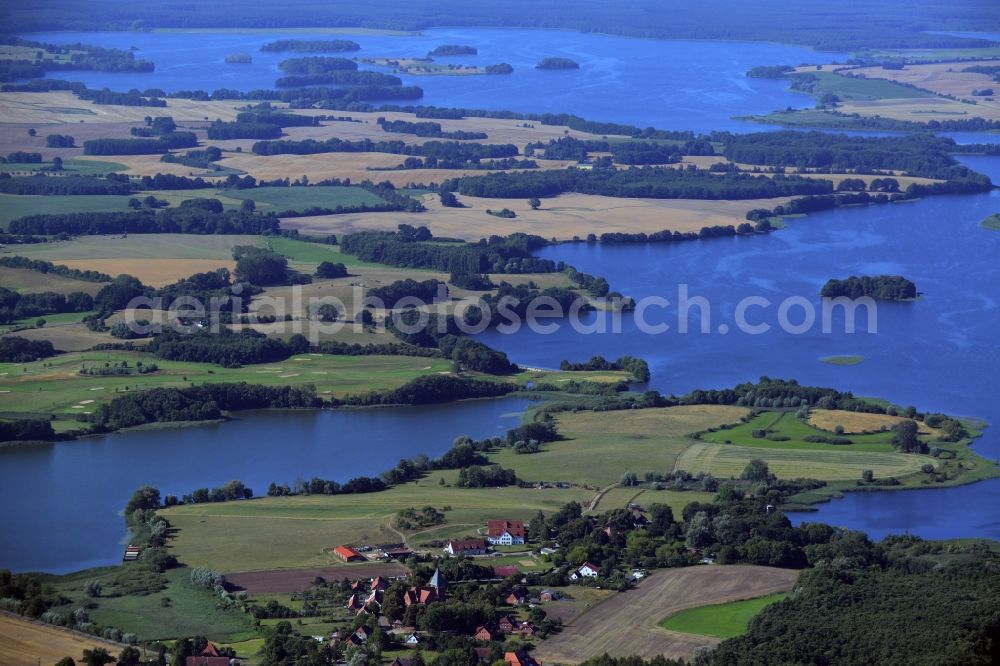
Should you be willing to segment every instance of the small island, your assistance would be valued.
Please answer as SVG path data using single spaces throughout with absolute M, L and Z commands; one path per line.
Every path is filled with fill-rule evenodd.
M 536 69 L 551 70 L 562 70 L 579 69 L 580 67 L 579 63 L 569 58 L 557 57 L 547 57 L 540 61 L 536 65 Z
M 346 52 L 357 51 L 362 48 L 357 42 L 350 40 L 316 40 L 284 39 L 270 42 L 262 46 L 260 50 L 266 52 Z
M 248 54 L 244 53 L 238 53 L 236 54 L 230 54 L 225 57 L 225 62 L 228 64 L 252 64 L 252 56 Z
M 485 74 L 495 74 L 500 75 L 511 74 L 513 71 L 513 67 L 507 63 L 501 63 L 493 65 L 487 65 L 485 68 Z
M 987 217 L 981 222 L 980 226 L 985 229 L 992 230 L 996 230 L 1000 231 L 1000 213 L 996 213 Z
M 478 50 L 474 47 L 466 45 L 443 45 L 437 47 L 427 54 L 432 57 L 441 56 L 474 55 L 478 54 Z
M 846 366 L 852 366 L 860 364 L 864 361 L 864 356 L 858 355 L 833 355 L 820 358 L 819 360 L 824 363 L 831 365 Z
M 911 281 L 899 275 L 882 275 L 878 276 L 852 276 L 844 280 L 830 279 L 821 290 L 821 295 L 825 298 L 833 298 L 845 296 L 849 298 L 857 298 L 866 296 L 881 300 L 896 301 L 912 300 L 916 298 L 917 292 L 915 284 Z

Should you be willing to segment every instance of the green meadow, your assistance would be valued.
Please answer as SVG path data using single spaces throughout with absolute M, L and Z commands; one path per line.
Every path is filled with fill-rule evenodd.
M 780 601 L 787 597 L 787 593 L 778 593 L 763 597 L 683 610 L 663 620 L 660 626 L 666 629 L 679 632 L 713 637 L 723 639 L 740 635 L 746 632 L 750 620 L 767 606 Z

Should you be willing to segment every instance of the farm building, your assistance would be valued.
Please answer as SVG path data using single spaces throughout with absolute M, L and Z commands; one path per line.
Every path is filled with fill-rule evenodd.
M 516 651 L 514 652 L 506 652 L 504 656 L 504 661 L 510 666 L 537 666 L 537 662 L 525 652 L 521 651 Z
M 543 589 L 540 594 L 539 597 L 541 601 L 545 602 L 558 600 L 561 596 L 557 591 L 550 589 Z
M 333 549 L 334 554 L 344 561 L 347 562 L 355 562 L 364 561 L 367 559 L 359 552 L 350 546 L 340 545 Z
M 450 540 L 443 550 L 451 556 L 465 555 L 469 556 L 486 554 L 487 548 L 485 541 L 481 539 L 470 539 L 468 540 Z
M 487 524 L 488 534 L 487 539 L 491 545 L 520 545 L 525 543 L 525 530 L 523 521 L 495 520 L 489 520 Z

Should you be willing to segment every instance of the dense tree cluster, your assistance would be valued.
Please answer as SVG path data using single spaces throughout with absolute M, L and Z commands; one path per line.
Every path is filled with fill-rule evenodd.
M 580 67 L 579 63 L 571 59 L 562 57 L 545 57 L 536 64 L 535 68 L 545 70 L 562 70 L 579 69 Z
M 167 330 L 153 338 L 146 348 L 160 358 L 169 360 L 218 364 L 224 367 L 239 367 L 243 365 L 274 362 L 286 359 L 294 353 L 305 351 L 301 345 L 296 346 L 295 342 L 288 343 L 276 338 L 270 338 L 251 329 L 245 329 L 239 332 L 233 332 L 223 328 L 219 333 L 215 334 L 204 331 L 182 334 Z
M 280 125 L 264 122 L 227 122 L 216 120 L 207 128 L 207 136 L 211 140 L 256 139 L 273 139 L 281 136 L 282 132 Z
M 832 171 L 855 171 L 861 173 L 870 173 L 881 170 L 899 170 L 911 175 L 948 180 L 966 180 L 974 178 L 974 172 L 958 164 L 951 154 L 957 149 L 954 140 L 925 133 L 888 137 L 851 136 L 837 133 L 780 131 L 729 135 L 725 139 L 724 155 L 733 162 L 780 167 L 798 167 Z
M 278 408 L 303 408 L 316 406 L 317 398 L 313 386 L 284 386 L 272 387 L 250 384 L 217 383 L 183 388 L 156 388 L 117 396 L 110 403 L 99 406 L 94 415 L 94 423 L 101 428 L 111 430 L 158 422 L 211 420 L 221 418 L 224 411 L 251 409 Z
M 191 132 L 171 132 L 155 138 L 121 139 L 104 138 L 84 141 L 83 148 L 85 155 L 136 155 L 165 153 L 173 149 L 196 147 L 198 143 L 197 136 Z
M 347 58 L 319 56 L 307 56 L 287 59 L 279 63 L 279 68 L 288 74 L 305 75 L 323 74 L 331 71 L 350 70 L 357 70 L 358 66 L 356 62 Z
M 463 163 L 489 159 L 516 157 L 519 151 L 517 147 L 511 144 L 485 144 L 451 141 L 430 141 L 420 144 L 408 144 L 400 140 L 378 141 L 363 139 L 354 141 L 335 138 L 323 141 L 309 139 L 300 141 L 283 140 L 279 141 L 259 141 L 252 146 L 252 153 L 259 155 L 295 154 L 300 155 L 333 152 L 375 152 L 406 155 L 426 158 L 425 163 L 429 168 L 435 166 L 438 161 Z
M 0 362 L 11 363 L 26 363 L 54 355 L 55 350 L 51 342 L 46 340 L 31 340 L 17 336 L 0 337 Z
M 430 243 L 430 232 L 424 227 L 415 228 L 402 225 L 400 232 L 359 232 L 345 235 L 341 240 L 342 252 L 356 256 L 362 260 L 399 267 L 418 268 L 427 268 L 450 273 L 544 273 L 556 271 L 559 267 L 550 260 L 538 259 L 531 256 L 532 251 L 544 245 L 545 241 L 540 237 L 517 234 L 506 237 L 495 237 L 477 242 L 459 245 Z
M 103 178 L 83 175 L 53 176 L 40 174 L 20 177 L 0 177 L 0 193 L 22 195 L 123 195 L 130 194 L 134 188 L 127 177 L 113 178 Z
M 602 371 L 607 370 L 628 372 L 640 382 L 648 382 L 651 376 L 648 364 L 644 359 L 626 355 L 614 361 L 609 361 L 602 356 L 595 356 L 583 363 L 574 363 L 564 359 L 560 364 L 560 370 L 569 371 Z
M 326 40 L 280 39 L 266 43 L 260 47 L 262 52 L 347 52 L 360 50 L 360 46 L 356 41 L 342 39 Z
M 480 176 L 469 176 L 448 181 L 441 186 L 464 195 L 489 198 L 523 198 L 552 196 L 569 192 L 616 197 L 671 199 L 675 198 L 736 200 L 810 194 L 824 194 L 832 191 L 832 182 L 793 176 L 772 176 L 741 174 L 725 174 L 721 176 L 693 168 L 683 169 L 645 167 L 622 170 L 585 170 L 575 169 L 497 173 Z
M 478 50 L 474 47 L 466 45 L 459 45 L 450 44 L 439 46 L 427 53 L 429 57 L 439 56 L 475 55 L 478 54 Z
M 42 273 L 49 273 L 79 280 L 94 282 L 105 282 L 111 280 L 111 276 L 97 271 L 76 269 L 46 261 L 16 255 L 12 256 L 0 256 L 0 266 L 32 270 Z
M 320 85 L 353 86 L 370 86 L 387 87 L 402 86 L 402 80 L 394 75 L 371 71 L 336 70 L 329 72 L 315 74 L 289 75 L 278 78 L 275 82 L 275 86 L 279 88 L 296 88 Z
M 280 220 L 274 216 L 238 211 L 219 211 L 198 206 L 185 206 L 151 211 L 64 213 L 34 215 L 11 221 L 8 226 L 10 232 L 20 234 L 55 235 L 59 234 L 92 235 L 131 233 L 247 234 L 254 235 L 278 232 Z
M 17 441 L 51 441 L 55 439 L 55 433 L 50 422 L 43 419 L 20 419 L 11 421 L 0 421 L 0 442 Z
M 393 309 L 402 298 L 415 298 L 426 304 L 431 304 L 439 297 L 447 298 L 448 291 L 446 285 L 441 281 L 434 279 L 418 281 L 409 278 L 397 281 L 385 286 L 368 289 L 366 296 L 371 298 L 378 299 L 386 308 Z
M 845 296 L 854 299 L 866 296 L 882 300 L 896 301 L 914 299 L 917 295 L 916 285 L 907 278 L 897 275 L 880 275 L 878 276 L 852 276 L 843 280 L 831 279 L 822 287 L 821 294 L 824 298 L 833 298 Z
M 81 292 L 74 292 L 67 294 L 51 292 L 20 293 L 0 286 L 0 323 L 9 323 L 17 319 L 57 313 L 78 312 L 86 312 L 92 309 L 94 304 L 93 299 L 89 294 Z
M 419 137 L 432 138 L 440 138 L 452 140 L 483 140 L 489 138 L 485 132 L 471 131 L 444 131 L 439 123 L 427 121 L 416 122 L 400 120 L 390 121 L 383 120 L 380 124 L 385 132 L 411 134 Z
M 426 375 L 414 379 L 398 388 L 384 391 L 377 391 L 361 396 L 351 396 L 343 400 L 344 405 L 415 405 L 444 403 L 462 399 L 493 397 L 500 397 L 516 390 L 516 386 L 506 382 L 466 379 L 450 375 Z

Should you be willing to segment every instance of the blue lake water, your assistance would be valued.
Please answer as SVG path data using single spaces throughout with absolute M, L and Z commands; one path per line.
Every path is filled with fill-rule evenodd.
M 333 35 L 358 42 L 363 49 L 346 57 L 420 57 L 441 44 L 463 44 L 477 47 L 479 55 L 437 58 L 437 62 L 482 65 L 508 62 L 515 70 L 507 76 L 401 76 L 405 83 L 423 87 L 426 96 L 416 103 L 470 108 L 505 109 L 523 112 L 572 112 L 585 118 L 673 129 L 749 131 L 763 126 L 731 120 L 732 116 L 760 114 L 788 107 L 812 107 L 812 97 L 790 91 L 786 81 L 747 79 L 744 73 L 753 66 L 781 63 L 793 64 L 848 58 L 848 54 L 817 53 L 806 48 L 768 43 L 649 40 L 546 30 L 478 29 L 433 29 L 419 35 Z M 59 43 L 91 43 L 123 49 L 137 47 L 136 56 L 156 63 L 155 73 L 53 72 L 50 77 L 84 82 L 88 87 L 118 90 L 159 88 L 167 91 L 230 88 L 244 90 L 271 88 L 281 73 L 278 62 L 301 54 L 259 52 L 262 44 L 281 38 L 332 38 L 299 33 L 198 32 L 150 33 L 36 33 L 25 36 L 39 41 Z M 569 57 L 581 64 L 580 70 L 544 71 L 533 68 L 538 61 L 547 56 Z M 241 52 L 253 55 L 252 65 L 225 64 L 225 55 Z
M 622 334 L 582 335 L 565 328 L 555 335 L 489 333 L 481 337 L 525 365 L 556 367 L 561 359 L 634 354 L 650 360 L 654 388 L 667 392 L 728 386 L 767 374 L 845 389 L 927 409 L 979 417 L 1000 425 L 996 386 L 1000 368 L 996 331 L 1000 329 L 1000 234 L 977 226 L 985 216 L 1000 211 L 1000 190 L 988 194 L 931 198 L 914 203 L 830 211 L 787 222 L 789 228 L 769 236 L 641 246 L 560 245 L 543 250 L 542 256 L 566 260 L 586 272 L 607 276 L 613 288 L 635 297 L 661 295 L 676 303 L 678 283 L 710 302 L 711 333 L 678 334 L 676 309 L 653 309 L 648 319 L 673 326 L 665 335 L 646 335 L 626 316 Z M 340 479 L 379 472 L 416 453 L 440 454 L 457 434 L 492 435 L 514 425 L 524 400 L 503 400 L 427 408 L 338 412 L 249 414 L 223 425 L 168 431 L 136 432 L 49 446 L 0 448 L 0 567 L 65 571 L 119 560 L 123 533 L 120 511 L 135 487 L 148 483 L 174 495 L 240 478 L 261 494 L 269 482 L 316 476 Z M 448 61 L 478 64 L 508 62 L 516 68 L 512 76 L 452 77 L 403 77 L 427 91 L 421 103 L 536 112 L 572 112 L 588 118 L 675 129 L 753 131 L 766 128 L 730 117 L 812 105 L 811 98 L 788 91 L 786 82 L 746 79 L 743 73 L 752 66 L 845 57 L 774 44 L 653 41 L 549 31 L 440 28 L 418 36 L 342 35 L 363 45 L 357 56 L 413 56 L 445 43 L 473 44 L 480 55 Z M 157 62 L 152 74 L 55 73 L 92 87 L 188 89 L 271 88 L 284 54 L 261 54 L 261 43 L 304 34 L 172 33 L 54 33 L 29 36 L 58 43 L 87 42 L 122 48 L 138 47 L 137 55 Z M 904 530 L 930 537 L 1000 536 L 1000 480 L 946 490 L 853 494 L 795 519 L 822 520 L 865 530 L 876 537 Z M 818 303 L 818 289 L 829 278 L 864 273 L 901 273 L 914 279 L 925 297 L 912 304 L 879 304 L 877 333 L 742 334 L 733 325 L 736 302 L 751 294 L 769 299 L 772 307 L 754 310 L 751 319 L 776 325 L 777 304 L 793 295 Z M 582 63 L 580 71 L 540 72 L 532 65 L 545 56 L 568 56 Z M 1000 157 L 969 157 L 964 162 L 1000 182 Z M 1000 457 L 1000 437 L 993 426 L 975 445 L 985 456 Z M 817 359 L 834 354 L 862 354 L 866 361 L 854 367 L 828 366 Z M 1000 134 L 954 133 L 960 143 L 998 142 Z M 251 52 L 253 65 L 225 65 L 225 55 Z
M 0 566 L 16 571 L 37 570 L 64 572 L 121 561 L 126 533 L 121 512 L 133 491 L 141 485 L 153 485 L 166 494 L 184 495 L 202 487 L 216 487 L 237 478 L 262 496 L 271 482 L 290 484 L 315 477 L 344 481 L 360 475 L 376 475 L 394 466 L 398 460 L 424 453 L 434 457 L 447 451 L 455 437 L 466 434 L 476 438 L 497 436 L 516 426 L 529 401 L 518 397 L 493 400 L 464 401 L 453 405 L 312 412 L 308 411 L 245 413 L 232 422 L 182 429 L 128 432 L 58 444 L 0 448 Z
M 582 243 L 547 247 L 540 256 L 567 262 L 588 273 L 606 276 L 613 288 L 633 297 L 664 296 L 673 305 L 648 311 L 644 320 L 672 326 L 664 335 L 643 333 L 632 316 L 625 316 L 621 334 L 583 335 L 564 327 L 553 335 L 487 333 L 479 337 L 486 343 L 507 352 L 517 363 L 554 368 L 562 358 L 582 360 L 599 353 L 609 358 L 634 353 L 650 361 L 653 389 L 680 394 L 696 388 L 722 388 L 768 374 L 884 398 L 922 409 L 978 417 L 1000 425 L 997 379 L 1000 374 L 1000 350 L 995 335 L 1000 326 L 1000 263 L 1000 233 L 979 228 L 984 217 L 1000 210 L 1000 189 L 987 194 L 928 198 L 914 203 L 839 209 L 789 221 L 786 229 L 763 238 L 733 238 L 660 245 L 601 246 Z M 1000 479 L 939 493 L 935 490 L 856 496 L 824 506 L 803 518 L 845 524 L 879 536 L 904 530 L 929 537 L 1000 536 L 1000 505 L 992 501 L 1000 491 Z M 831 277 L 882 273 L 903 274 L 914 280 L 924 297 L 913 303 L 879 303 L 877 311 L 877 333 L 868 333 L 864 315 L 859 316 L 856 334 L 844 334 L 843 317 L 833 317 L 833 334 L 822 333 L 818 290 Z M 803 297 L 814 304 L 818 323 L 808 333 L 792 334 L 779 329 L 778 306 L 789 297 Z M 689 309 L 689 334 L 679 333 L 678 284 L 687 284 L 689 297 L 703 296 L 710 306 L 710 333 L 701 334 L 700 309 Z M 758 336 L 740 332 L 735 324 L 736 304 L 748 295 L 766 298 L 772 306 L 750 310 L 749 323 L 767 323 L 772 330 Z M 1000 432 L 993 426 L 976 442 L 976 449 L 988 458 L 1000 458 Z M 1000 181 L 1000 159 L 981 157 L 964 161 Z M 863 364 L 846 367 L 819 362 L 829 355 L 863 355 Z M 803 310 L 793 308 L 792 324 L 803 322 Z M 935 521 L 918 508 L 934 506 Z M 592 323 L 607 315 L 593 314 L 585 321 Z M 730 327 L 728 334 L 719 333 L 719 325 Z

